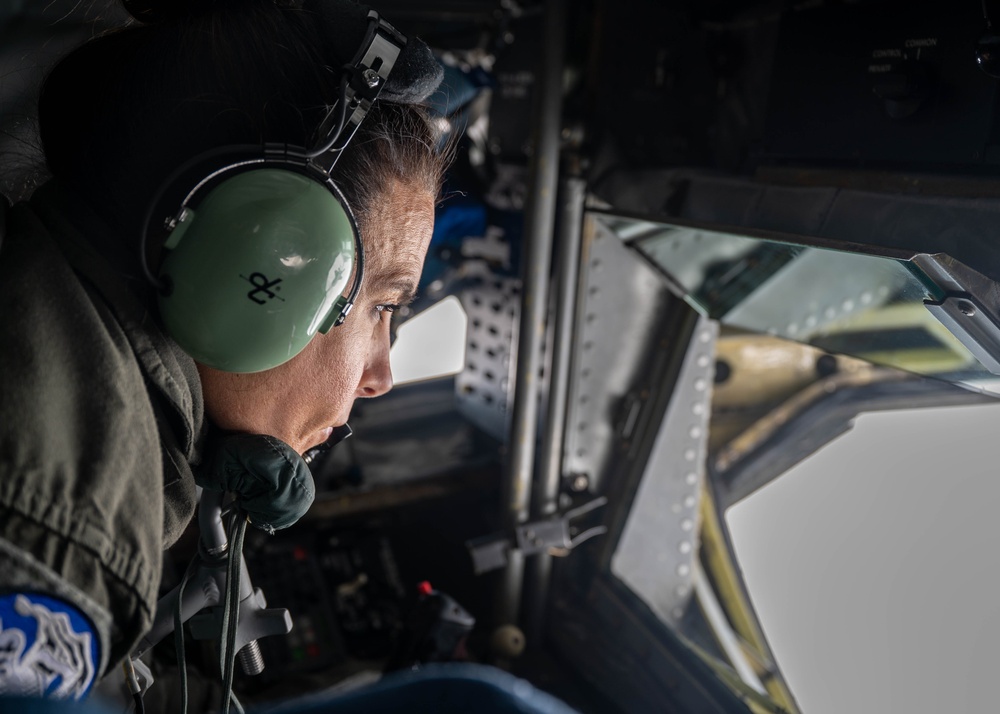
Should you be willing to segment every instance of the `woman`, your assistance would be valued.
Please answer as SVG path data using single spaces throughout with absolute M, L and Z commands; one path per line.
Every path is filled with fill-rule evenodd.
M 214 157 L 222 146 L 314 147 L 329 134 L 330 108 L 345 99 L 343 78 L 372 26 L 365 8 L 337 0 L 286 2 L 271 0 L 126 2 L 138 22 L 87 43 L 62 59 L 40 92 L 39 129 L 52 180 L 8 212 L 0 263 L 0 644 L 0 690 L 78 698 L 128 653 L 152 622 L 158 588 L 162 554 L 182 533 L 195 507 L 195 472 L 213 460 L 211 432 L 265 435 L 279 458 L 291 463 L 345 422 L 355 399 L 378 396 L 389 390 L 389 312 L 412 297 L 429 243 L 444 160 L 419 105 L 437 85 L 441 72 L 426 48 L 411 41 L 330 175 L 355 217 L 365 260 L 351 310 L 338 327 L 316 333 L 291 359 L 262 371 L 235 373 L 194 358 L 172 338 L 162 323 L 172 285 L 155 267 L 160 257 L 172 253 L 162 222 L 198 181 L 177 168 L 205 171 L 196 157 Z M 252 274 L 247 295 L 267 285 Z

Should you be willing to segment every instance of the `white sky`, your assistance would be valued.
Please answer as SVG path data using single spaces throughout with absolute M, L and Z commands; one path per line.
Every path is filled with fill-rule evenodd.
M 1000 536 L 996 514 L 1000 498 L 1000 404 L 878 413 L 859 416 L 854 429 L 726 512 L 735 548 L 759 617 L 777 659 L 804 714 L 973 713 L 1000 711 Z
M 464 368 L 467 325 L 467 318 L 459 300 L 453 295 L 442 300 L 405 323 L 400 328 L 390 355 L 390 362 L 395 385 L 413 381 L 460 372 Z

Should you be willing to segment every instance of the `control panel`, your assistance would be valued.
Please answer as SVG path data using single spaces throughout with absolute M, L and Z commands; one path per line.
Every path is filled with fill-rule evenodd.
M 787 12 L 781 19 L 771 78 L 762 151 L 765 160 L 851 167 L 919 170 L 985 167 L 1000 163 L 1000 141 L 993 122 L 998 80 L 983 70 L 981 45 L 988 26 L 980 3 L 872 1 L 811 3 Z

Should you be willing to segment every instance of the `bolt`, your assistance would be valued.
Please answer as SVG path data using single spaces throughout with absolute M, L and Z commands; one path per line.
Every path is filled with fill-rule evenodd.
M 164 220 L 164 227 L 169 231 L 173 231 L 179 223 L 184 223 L 190 216 L 190 212 L 185 206 L 176 217 L 169 217 Z
M 365 69 L 362 74 L 363 78 L 368 86 L 373 89 L 379 85 L 381 78 L 375 70 L 369 69 Z
M 815 366 L 816 372 L 821 378 L 828 377 L 836 373 L 839 369 L 839 365 L 836 357 L 829 354 L 824 354 L 817 358 Z
M 957 306 L 958 310 L 964 315 L 970 317 L 974 316 L 976 313 L 976 308 L 970 301 L 962 300 L 957 302 Z
M 585 474 L 578 474 L 573 477 L 571 486 L 572 490 L 579 493 L 585 490 L 589 487 L 589 477 Z
M 255 640 L 248 643 L 237 653 L 237 659 L 244 671 L 249 676 L 255 676 L 261 674 L 265 667 L 262 653 L 259 644 Z

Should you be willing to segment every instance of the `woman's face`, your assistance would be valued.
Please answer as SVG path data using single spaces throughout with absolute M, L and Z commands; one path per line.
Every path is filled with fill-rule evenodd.
M 363 282 L 353 308 L 343 324 L 317 336 L 294 359 L 265 372 L 246 374 L 225 373 L 199 364 L 207 415 L 220 429 L 276 436 L 301 453 L 326 441 L 333 427 L 346 423 L 355 399 L 378 396 L 390 390 L 392 381 L 389 361 L 390 311 L 381 307 L 408 303 L 416 289 L 432 235 L 435 197 L 422 188 L 397 182 L 389 187 L 379 208 L 358 220 L 365 240 L 365 268 Z

